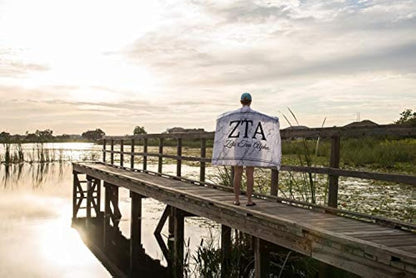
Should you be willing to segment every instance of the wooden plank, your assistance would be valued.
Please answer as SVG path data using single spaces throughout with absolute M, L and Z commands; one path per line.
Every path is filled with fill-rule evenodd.
M 73 171 L 73 185 L 72 208 L 72 217 L 74 220 L 77 216 L 78 209 L 77 208 L 77 187 L 80 185 L 76 184 L 80 182 L 79 181 L 77 176 L 77 172 Z
M 163 156 L 163 138 L 160 138 L 159 141 L 159 151 L 158 168 L 158 172 L 161 173 L 162 173 Z
M 124 165 L 124 140 L 121 140 L 120 143 L 120 166 L 123 167 Z
M 127 174 L 118 176 L 111 173 L 112 169 L 107 166 L 110 173 L 103 171 L 97 171 L 84 165 L 74 164 L 74 170 L 84 172 L 102 179 L 108 182 L 115 182 L 119 185 L 144 195 L 150 196 L 166 203 L 188 211 L 194 214 L 209 218 L 225 225 L 236 228 L 244 232 L 256 235 L 263 239 L 288 248 L 306 255 L 310 255 L 330 264 L 346 269 L 342 263 L 346 255 L 335 250 L 340 250 L 338 246 L 354 246 L 355 250 L 362 250 L 359 252 L 355 251 L 348 255 L 349 266 L 359 264 L 361 269 L 371 269 L 375 273 L 383 273 L 391 269 L 389 266 L 392 256 L 400 258 L 401 262 L 411 263 L 416 261 L 416 255 L 393 248 L 387 248 L 382 245 L 369 242 L 336 233 L 310 225 L 281 217 L 267 214 L 244 207 L 236 207 L 232 205 L 213 201 L 194 194 L 185 194 L 178 197 L 179 191 L 165 185 L 166 178 L 153 177 L 153 182 L 144 182 L 140 179 L 141 175 L 137 175 L 136 180 L 128 179 Z M 365 256 L 369 254 L 377 259 L 376 263 L 368 261 Z M 319 251 L 324 246 L 326 254 Z M 242 219 L 241 215 L 245 213 L 246 217 Z M 329 246 L 326 242 L 333 242 Z
M 110 237 L 110 227 L 111 209 L 110 205 L 111 195 L 111 190 L 112 186 L 108 183 L 104 181 L 105 195 L 104 217 L 103 230 L 103 243 L 104 249 L 107 249 L 110 245 L 111 238 Z
M 135 139 L 131 139 L 131 145 L 130 160 L 130 168 L 133 169 L 134 169 L 134 161 L 135 157 L 134 153 L 135 147 Z
M 231 228 L 225 225 L 221 225 L 221 248 L 222 252 L 221 265 L 221 276 L 222 278 L 226 278 L 230 277 L 230 273 L 231 253 L 232 244 L 231 239 Z
M 182 157 L 181 159 L 182 153 L 182 140 L 183 139 L 179 138 L 177 140 L 177 157 L 178 155 L 177 164 L 177 169 L 176 176 L 181 177 L 181 171 Z
M 102 160 L 105 164 L 106 162 L 106 139 L 104 139 L 103 142 L 102 157 L 103 158 Z
M 174 220 L 174 276 L 175 278 L 179 278 L 183 277 L 183 269 L 184 249 L 184 218 L 183 213 L 180 209 L 176 208 L 173 208 Z
M 329 175 L 328 202 L 328 206 L 336 208 L 337 207 L 338 197 L 338 176 L 336 175 Z M 331 146 L 330 163 L 330 167 L 333 168 L 339 168 L 340 156 L 340 137 L 338 136 L 333 136 L 331 139 Z
M 200 157 L 204 159 L 206 158 L 206 140 L 207 139 L 203 138 L 201 140 L 201 148 Z M 206 165 L 204 161 L 201 161 L 200 164 L 200 181 L 204 182 L 205 180 L 205 169 Z
M 92 188 L 91 183 L 92 185 L 92 181 L 91 177 L 87 176 L 87 197 L 86 202 L 87 200 L 86 207 L 86 214 L 87 220 L 88 222 L 91 218 L 91 212 L 92 194 Z
M 131 233 L 130 242 L 130 277 L 134 277 L 138 275 L 139 250 L 141 249 L 141 234 L 142 225 L 141 221 L 142 215 L 142 199 L 140 195 L 134 192 L 130 191 L 131 203 L 131 208 L 130 235 Z
M 278 196 L 278 189 L 279 171 L 276 169 L 272 169 L 271 172 L 271 184 L 270 195 L 274 196 Z
M 148 144 L 148 140 L 149 139 L 145 138 L 143 140 L 143 153 L 144 151 L 143 160 L 143 170 L 147 170 L 147 156 Z
M 255 237 L 254 238 L 254 248 L 255 270 L 255 277 L 258 278 L 268 277 L 269 273 L 269 251 L 266 246 L 267 246 L 267 242 L 259 238 Z
M 114 141 L 115 140 L 111 139 L 111 147 L 110 162 L 113 166 L 114 164 Z

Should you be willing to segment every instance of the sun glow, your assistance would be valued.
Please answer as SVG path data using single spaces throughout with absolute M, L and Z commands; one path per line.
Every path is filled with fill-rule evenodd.
M 128 94 L 129 99 L 133 96 L 150 91 L 156 82 L 151 72 L 143 66 L 129 63 L 122 53 L 126 47 L 158 25 L 159 19 L 157 3 L 149 2 L 122 1 L 117 3 L 110 1 L 76 1 L 64 2 L 48 0 L 35 1 L 5 1 L 2 5 L 2 13 L 0 19 L 0 26 L 8 26 L 1 31 L 0 50 L 7 50 L 7 62 L 14 66 L 19 65 L 25 76 L 24 87 L 28 89 L 51 87 L 65 87 L 64 93 L 60 92 L 51 92 L 51 97 L 66 98 L 76 101 L 101 101 L 114 102 Z M 21 78 L 9 78 L 6 83 L 22 85 Z

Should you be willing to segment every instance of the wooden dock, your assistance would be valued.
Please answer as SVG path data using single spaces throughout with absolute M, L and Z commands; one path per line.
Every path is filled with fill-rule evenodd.
M 255 194 L 256 207 L 244 207 L 245 197 L 240 198 L 243 205 L 235 206 L 232 202 L 234 198 L 231 189 L 205 182 L 205 163 L 209 161 L 205 156 L 206 139 L 211 135 L 203 134 L 201 144 L 201 157 L 195 158 L 182 156 L 182 140 L 186 135 L 177 135 L 178 151 L 176 156 L 163 154 L 163 142 L 159 147 L 159 172 L 147 171 L 147 157 L 154 155 L 147 152 L 147 137 L 143 137 L 145 143 L 142 154 L 134 151 L 134 138 L 129 138 L 132 142 L 129 153 L 124 151 L 123 138 L 111 138 L 111 150 L 107 150 L 104 142 L 104 162 L 90 163 L 73 163 L 74 179 L 73 220 L 78 221 L 78 213 L 81 208 L 86 208 L 85 229 L 88 229 L 88 223 L 103 219 L 98 226 L 102 233 L 99 240 L 105 251 L 111 243 L 121 217 L 118 207 L 118 189 L 124 188 L 130 191 L 131 201 L 131 237 L 128 243 L 130 252 L 128 258 L 128 264 L 123 266 L 124 274 L 134 278 L 139 272 L 140 267 L 137 263 L 141 247 L 141 220 L 142 198 L 153 198 L 167 205 L 155 232 L 156 237 L 168 219 L 169 221 L 169 233 L 172 239 L 170 247 L 163 246 L 162 250 L 169 262 L 170 276 L 183 277 L 184 217 L 198 216 L 210 219 L 222 225 L 222 249 L 225 259 L 230 252 L 231 244 L 230 239 L 231 229 L 236 229 L 252 236 L 254 241 L 255 272 L 257 277 L 268 277 L 268 245 L 272 244 L 284 247 L 315 259 L 328 265 L 365 277 L 416 277 L 416 225 L 382 218 L 343 211 L 335 207 L 325 207 L 278 198 L 275 194 L 267 195 Z M 297 168 L 301 171 L 326 171 L 336 185 L 340 175 L 362 175 L 368 178 L 385 180 L 398 179 L 402 182 L 413 184 L 416 180 L 414 176 L 394 175 L 346 171 L 334 168 L 308 169 Z M 186 159 L 201 162 L 200 181 L 194 181 L 181 177 L 181 161 Z M 177 159 L 177 175 L 173 176 L 162 173 L 161 158 L 166 157 Z M 134 155 L 144 156 L 142 169 L 134 168 Z M 132 157 L 130 167 L 124 167 L 123 160 L 124 155 Z M 105 190 L 104 206 L 101 205 L 101 189 L 103 185 Z M 114 140 L 120 140 L 120 150 L 114 150 Z M 119 165 L 115 165 L 114 156 L 117 152 L 120 156 Z M 276 173 L 272 171 L 272 184 L 276 182 Z M 111 156 L 109 164 L 106 158 L 107 151 Z M 160 135 L 161 143 L 167 135 Z M 331 202 L 337 201 L 336 194 Z

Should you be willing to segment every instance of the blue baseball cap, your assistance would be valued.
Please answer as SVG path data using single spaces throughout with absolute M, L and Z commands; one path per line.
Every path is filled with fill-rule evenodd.
M 246 92 L 241 95 L 241 99 L 239 99 L 243 102 L 250 102 L 252 101 L 252 97 L 251 97 L 250 93 Z

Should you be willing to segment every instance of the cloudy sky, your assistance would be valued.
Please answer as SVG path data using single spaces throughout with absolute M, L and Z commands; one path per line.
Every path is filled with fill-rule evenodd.
M 253 96 L 253 109 L 280 117 L 283 127 L 288 126 L 281 114 L 289 115 L 288 107 L 294 111 L 301 124 L 317 128 L 326 116 L 326 126 L 341 126 L 360 118 L 385 124 L 393 122 L 405 108 L 416 109 L 416 0 L 397 0 L 271 1 L 110 1 L 0 0 L 0 129 L 14 133 L 50 128 L 55 134 L 80 133 L 88 129 L 102 128 L 107 134 L 130 134 L 135 125 L 142 125 L 149 132 L 161 132 L 172 126 L 197 127 L 214 130 L 216 116 L 222 112 L 238 108 L 241 93 L 248 90 Z

